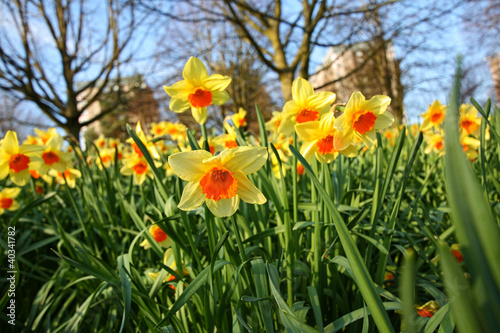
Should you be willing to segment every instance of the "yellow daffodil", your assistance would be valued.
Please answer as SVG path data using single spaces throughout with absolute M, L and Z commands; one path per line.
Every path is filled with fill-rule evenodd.
M 31 176 L 29 170 L 38 170 L 40 167 L 43 160 L 40 156 L 40 153 L 44 150 L 43 146 L 23 144 L 19 146 L 16 132 L 8 131 L 2 141 L 0 151 L 0 181 L 9 175 L 12 182 L 19 186 L 24 186 L 29 180 Z
M 235 129 L 227 123 L 224 123 L 224 127 L 227 133 L 225 134 L 220 135 L 214 138 L 212 142 L 213 142 L 214 147 L 223 147 L 223 149 L 229 149 L 234 148 L 238 146 L 238 144 L 236 140 L 237 138 L 237 134 Z
M 81 178 L 81 173 L 79 170 L 72 168 L 68 168 L 63 172 L 59 172 L 53 169 L 51 169 L 47 174 L 55 178 L 58 183 L 63 184 L 61 185 L 67 184 L 67 186 L 71 188 L 75 188 L 76 184 L 76 179 Z
M 444 119 L 447 107 L 441 104 L 441 101 L 435 100 L 428 108 L 426 112 L 420 115 L 420 116 L 424 118 L 421 127 L 420 126 L 421 131 L 426 131 L 433 127 L 438 129 L 442 123 Z
M 97 150 L 103 149 L 107 147 L 108 147 L 108 141 L 106 137 L 102 134 L 100 134 L 98 138 L 93 141 L 93 144 L 99 149 Z
M 247 122 L 246 117 L 247 113 L 244 109 L 240 107 L 238 113 L 233 114 L 231 117 L 232 122 L 235 127 L 238 128 L 247 126 Z
M 438 302 L 433 300 L 428 302 L 421 306 L 415 306 L 415 308 L 419 316 L 431 318 L 440 308 L 440 306 Z
M 256 172 L 265 164 L 268 155 L 265 148 L 254 148 L 245 146 L 223 151 L 218 156 L 213 156 L 209 152 L 202 150 L 176 153 L 169 157 L 169 164 L 178 177 L 189 182 L 183 192 L 178 208 L 187 211 L 196 209 L 206 202 L 207 206 L 216 217 L 232 216 L 237 210 L 240 198 L 244 201 L 251 204 L 263 204 L 267 200 L 261 192 L 248 180 L 247 175 Z
M 469 160 L 474 161 L 478 158 L 479 154 L 478 153 L 478 149 L 480 145 L 480 140 L 468 135 L 466 133 L 460 136 L 460 142 L 466 155 Z
M 151 130 L 150 128 L 150 133 L 155 137 L 165 136 L 167 133 L 167 123 L 166 121 L 162 121 L 158 123 L 154 122 L 151 122 L 150 124 Z
M 143 131 L 141 125 L 140 121 L 139 121 L 136 126 L 136 133 L 139 138 L 146 148 L 153 159 L 160 159 L 160 156 L 154 144 L 155 143 L 150 142 Z M 131 138 L 127 139 L 127 140 L 131 145 L 133 149 L 135 154 L 139 157 L 143 157 L 143 153 L 142 152 L 135 141 Z
M 393 115 L 386 109 L 392 100 L 387 96 L 381 95 L 377 95 L 368 100 L 366 100 L 363 94 L 359 92 L 355 92 L 351 96 L 344 110 L 344 113 L 335 120 L 334 126 L 338 131 L 334 140 L 336 149 L 340 151 L 347 148 L 355 142 L 355 137 L 360 138 L 369 149 L 376 140 L 376 135 L 375 131 L 386 128 L 392 125 L 394 121 Z
M 128 158 L 124 159 L 122 168 L 120 169 L 120 173 L 126 176 L 133 175 L 133 180 L 136 185 L 142 185 L 146 179 L 146 177 L 150 177 L 152 180 L 154 175 L 152 170 L 148 164 L 146 159 L 142 156 L 140 157 L 134 154 L 129 156 Z M 155 160 L 155 167 L 161 167 L 161 163 Z
M 19 209 L 19 204 L 15 199 L 19 194 L 21 190 L 21 188 L 4 188 L 0 193 L 0 215 L 2 215 L 5 211 L 6 210 L 10 211 L 14 211 Z
M 357 149 L 351 144 L 339 152 L 335 147 L 334 139 L 335 141 L 337 131 L 334 127 L 335 120 L 336 120 L 333 112 L 328 112 L 322 116 L 319 122 L 308 122 L 296 125 L 295 129 L 300 139 L 304 141 L 300 149 L 301 153 L 308 162 L 311 161 L 314 154 L 320 163 L 330 163 L 337 157 L 339 153 L 349 157 L 353 157 L 357 155 Z
M 177 265 L 174 258 L 173 252 L 171 248 L 170 248 L 166 250 L 164 255 L 163 264 L 171 269 L 177 273 L 179 273 L 177 267 Z M 165 282 L 169 282 L 175 280 L 175 276 L 169 273 L 168 272 L 162 282 L 165 283 Z M 156 280 L 160 274 L 161 271 L 153 273 L 154 272 L 148 272 L 148 275 L 151 279 Z M 183 264 L 183 270 L 182 275 L 184 276 L 188 274 L 188 272 L 185 267 Z
M 478 115 L 478 111 L 473 105 L 467 104 L 461 104 L 459 111 L 460 117 L 459 122 L 459 126 L 460 134 L 465 135 L 473 135 L 477 137 L 480 131 L 481 119 Z
M 424 139 L 426 143 L 426 147 L 424 151 L 425 154 L 429 154 L 434 151 L 435 152 L 439 154 L 439 156 L 443 155 L 444 153 L 444 137 L 441 129 L 438 133 L 426 132 L 424 136 Z
M 205 124 L 207 117 L 207 106 L 214 105 L 221 105 L 227 102 L 229 95 L 225 90 L 231 81 L 230 77 L 217 74 L 208 75 L 205 65 L 197 58 L 191 57 L 186 64 L 183 71 L 183 76 L 184 80 L 177 82 L 170 87 L 164 86 L 165 92 L 172 98 L 169 106 L 172 111 L 179 113 L 183 112 L 191 108 L 193 117 L 200 124 Z
M 311 84 L 306 80 L 302 78 L 297 78 L 292 84 L 292 100 L 285 103 L 283 110 L 282 121 L 280 122 L 279 131 L 280 133 L 289 134 L 293 132 L 293 125 L 306 122 L 319 120 L 322 115 L 330 110 L 332 104 L 335 100 L 336 96 L 333 92 L 323 92 L 315 93 Z
M 38 170 L 39 175 L 45 175 L 51 169 L 55 169 L 56 171 L 63 172 L 70 167 L 71 163 L 71 154 L 66 152 L 62 151 L 62 147 L 64 139 L 57 133 L 50 138 L 46 143 L 45 148 L 41 155 L 43 162 Z
M 105 148 L 99 151 L 99 157 L 101 158 L 96 158 L 97 165 L 100 170 L 104 168 L 108 168 L 114 163 L 116 151 L 116 148 Z
M 165 248 L 167 248 L 171 246 L 171 240 L 163 230 L 157 225 L 154 225 L 149 228 L 149 232 L 156 242 L 161 246 Z M 146 239 L 139 245 L 145 249 L 149 249 L 152 247 L 148 240 Z
M 51 128 L 50 128 L 46 131 L 38 129 L 39 128 L 34 128 L 34 131 L 37 136 L 42 142 L 43 145 L 45 145 L 52 136 L 58 135 L 58 134 L 55 128 L 53 127 Z
M 282 112 L 278 111 L 272 111 L 272 117 L 269 121 L 265 123 L 265 128 L 272 133 L 273 136 L 278 134 L 278 130 L 282 120 Z

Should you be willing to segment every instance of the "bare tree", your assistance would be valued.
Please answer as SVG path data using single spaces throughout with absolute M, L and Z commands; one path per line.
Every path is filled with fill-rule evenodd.
M 122 95 L 116 94 L 115 100 L 106 107 L 94 113 L 87 112 L 87 117 L 81 117 L 94 103 L 99 101 L 109 88 L 108 83 L 112 77 L 116 83 L 120 81 L 120 69 L 131 60 L 135 50 L 140 41 L 137 37 L 139 25 L 146 21 L 144 14 L 136 12 L 134 1 L 120 1 L 102 0 L 98 1 L 74 0 L 1 0 L 0 7 L 2 22 L 0 36 L 0 89 L 13 94 L 18 98 L 30 101 L 36 104 L 40 110 L 58 126 L 62 127 L 69 134 L 78 139 L 81 128 L 98 120 L 113 110 L 120 102 Z
M 288 101 L 291 97 L 291 83 L 296 76 L 307 78 L 317 72 L 320 62 L 317 55 L 324 54 L 329 47 L 343 46 L 347 49 L 363 42 L 369 43 L 374 47 L 364 61 L 334 81 L 340 81 L 360 72 L 390 44 L 395 46 L 399 53 L 396 63 L 401 67 L 397 72 L 405 81 L 404 88 L 408 89 L 415 85 L 421 84 L 416 77 L 435 82 L 437 78 L 430 75 L 437 66 L 438 58 L 435 53 L 446 54 L 449 58 L 441 61 L 440 65 L 449 60 L 450 49 L 440 45 L 429 45 L 428 40 L 446 28 L 447 18 L 467 0 L 452 0 L 445 3 L 425 0 L 417 2 L 409 0 L 370 0 L 366 1 L 338 0 L 320 0 L 293 2 L 274 0 L 231 0 L 211 1 L 185 0 L 174 5 L 171 1 L 142 1 L 141 5 L 160 13 L 172 20 L 187 23 L 206 23 L 206 29 L 210 29 L 219 24 L 228 22 L 235 28 L 239 35 L 253 50 L 267 70 L 276 75 L 280 81 L 283 98 Z M 326 86 L 334 82 L 324 82 L 321 86 Z M 430 55 L 423 56 L 422 49 Z M 414 56 L 418 52 L 421 56 Z

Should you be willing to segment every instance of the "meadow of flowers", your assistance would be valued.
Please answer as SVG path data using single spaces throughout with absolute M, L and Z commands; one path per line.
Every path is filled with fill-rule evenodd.
M 348 101 L 337 101 L 333 92 L 315 92 L 307 80 L 299 78 L 293 82 L 291 99 L 265 123 L 258 106 L 259 133 L 247 132 L 246 111 L 241 109 L 225 120 L 223 135 L 206 129 L 207 108 L 226 103 L 230 97 L 225 90 L 232 78 L 208 73 L 201 60 L 191 57 L 184 66 L 183 80 L 165 88 L 173 112 L 190 110 L 200 129 L 165 121 L 128 127 L 130 138 L 125 142 L 101 136 L 82 151 L 72 140 L 67 141 L 54 129 L 38 130 L 20 144 L 16 132 L 8 131 L 0 144 L 0 197 L 2 285 L 2 327 L 20 331 L 51 332 L 426 332 L 496 332 L 500 330 L 500 134 L 500 111 L 488 102 L 483 108 L 475 102 L 459 105 L 459 85 L 456 81 L 448 106 L 434 100 L 423 114 L 421 125 L 397 126 L 388 108 L 391 98 L 380 95 L 369 98 L 355 91 Z M 5 309 L 15 299 L 15 320 Z M 15 274 L 15 296 L 8 277 L 13 270 Z

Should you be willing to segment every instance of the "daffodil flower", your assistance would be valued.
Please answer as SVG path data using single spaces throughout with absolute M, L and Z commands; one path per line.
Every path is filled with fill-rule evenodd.
M 425 132 L 424 139 L 426 142 L 426 147 L 424 151 L 425 154 L 429 154 L 434 151 L 440 155 L 441 157 L 444 153 L 444 135 L 442 131 L 443 130 L 439 130 L 439 133 L 437 133 Z
M 142 156 L 140 157 L 135 155 L 131 155 L 131 156 L 123 161 L 123 165 L 121 169 L 120 168 L 120 173 L 126 176 L 133 175 L 133 180 L 136 185 L 142 185 L 148 176 L 153 180 L 153 171 L 148 164 L 147 160 Z M 155 166 L 158 168 L 162 166 L 162 162 L 155 161 Z
M 19 209 L 19 204 L 15 199 L 19 194 L 21 190 L 21 188 L 4 188 L 0 193 L 0 215 L 1 215 L 6 211 L 4 210 L 13 211 Z
M 248 180 L 247 175 L 256 172 L 265 164 L 268 154 L 265 148 L 238 147 L 223 151 L 219 155 L 215 156 L 203 150 L 176 153 L 169 157 L 169 163 L 172 169 L 178 177 L 188 182 L 183 192 L 178 208 L 187 211 L 196 209 L 206 202 L 207 206 L 216 217 L 223 217 L 233 215 L 237 210 L 240 198 L 244 201 L 251 204 L 263 204 L 267 200 L 261 192 Z
M 165 248 L 167 248 L 171 246 L 171 240 L 163 230 L 157 225 L 154 225 L 149 228 L 149 232 L 156 242 L 161 246 Z M 139 245 L 145 249 L 149 249 L 152 247 L 148 240 L 146 239 Z
M 333 92 L 323 92 L 315 93 L 311 84 L 306 80 L 302 78 L 298 78 L 292 82 L 292 100 L 285 103 L 283 110 L 282 120 L 279 126 L 279 133 L 288 134 L 292 133 L 294 129 L 294 125 L 310 121 L 316 121 L 320 119 L 322 115 L 330 110 L 332 104 L 335 100 L 336 96 Z
M 62 147 L 64 139 L 57 133 L 50 137 L 47 142 L 44 150 L 41 155 L 43 162 L 38 170 L 37 169 L 39 175 L 45 175 L 51 169 L 55 169 L 56 171 L 63 172 L 70 167 L 71 161 L 71 154 L 62 151 Z
M 478 136 L 480 131 L 481 119 L 478 115 L 478 111 L 473 105 L 467 104 L 461 104 L 459 111 L 460 116 L 459 123 L 459 129 L 461 135 L 471 135 Z
M 43 146 L 23 144 L 19 146 L 16 132 L 8 131 L 2 141 L 0 149 L 0 181 L 9 175 L 12 182 L 19 186 L 24 186 L 29 180 L 31 176 L 29 170 L 37 170 L 43 161 L 39 154 L 44 150 Z
M 247 114 L 246 110 L 240 107 L 238 113 L 233 114 L 231 117 L 233 124 L 236 128 L 244 127 L 247 126 L 246 116 Z
M 426 112 L 420 115 L 420 116 L 424 118 L 421 127 L 420 126 L 421 131 L 426 131 L 433 127 L 438 128 L 442 123 L 444 119 L 446 111 L 446 106 L 443 106 L 440 101 L 436 100 L 428 107 Z
M 355 92 L 351 96 L 344 110 L 344 113 L 335 120 L 334 126 L 337 130 L 334 140 L 336 149 L 340 151 L 349 147 L 354 142 L 356 137 L 362 140 L 369 149 L 376 140 L 376 130 L 387 128 L 393 124 L 394 118 L 392 114 L 386 110 L 391 100 L 388 96 L 381 95 L 377 95 L 368 100 L 366 100 L 363 94 L 359 92 Z
M 221 105 L 227 102 L 229 95 L 225 90 L 231 81 L 230 77 L 217 74 L 208 75 L 205 65 L 197 58 L 191 57 L 186 64 L 183 71 L 183 76 L 184 80 L 177 82 L 170 87 L 164 86 L 165 92 L 172 98 L 169 105 L 170 109 L 175 112 L 180 113 L 185 111 L 190 108 L 193 116 L 198 123 L 202 125 L 206 122 L 207 116 L 207 107 L 211 105 Z
M 334 141 L 337 131 L 334 127 L 335 117 L 333 112 L 328 112 L 322 116 L 319 122 L 308 122 L 296 125 L 295 129 L 300 139 L 304 141 L 300 149 L 301 153 L 308 162 L 311 161 L 314 154 L 320 163 L 330 163 L 337 158 L 339 153 L 349 157 L 353 157 L 357 155 L 357 149 L 351 144 L 339 152 L 335 147 Z
M 75 188 L 76 184 L 76 179 L 81 178 L 82 174 L 81 173 L 78 169 L 71 168 L 67 168 L 64 172 L 59 172 L 53 169 L 49 170 L 48 175 L 49 175 L 56 178 L 57 182 L 61 184 L 67 184 L 67 186 L 71 188 Z
M 179 273 L 177 267 L 173 253 L 173 249 L 169 248 L 165 251 L 163 262 L 164 266 L 168 267 L 177 273 Z M 175 276 L 169 273 L 168 272 L 162 282 L 164 282 L 162 283 L 169 282 L 175 280 Z M 158 272 L 148 272 L 148 275 L 151 279 L 156 280 L 160 274 L 162 272 L 160 271 Z M 190 273 L 186 270 L 184 264 L 183 266 L 183 270 L 182 275 L 184 276 Z

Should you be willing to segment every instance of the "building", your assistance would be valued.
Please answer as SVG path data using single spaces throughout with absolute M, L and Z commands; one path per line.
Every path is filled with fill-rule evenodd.
M 497 101 L 500 102 L 500 52 L 497 52 L 497 53 L 490 57 L 489 58 L 490 70 L 491 70 L 494 87 Z
M 128 138 L 128 134 L 126 130 L 126 124 L 130 124 L 134 128 L 139 120 L 143 125 L 143 129 L 146 130 L 145 126 L 152 122 L 158 122 L 160 118 L 159 104 L 154 97 L 152 89 L 148 87 L 142 75 L 135 75 L 129 77 L 121 78 L 119 82 L 113 79 L 108 82 L 99 101 L 94 103 L 87 108 L 80 116 L 79 121 L 83 122 L 93 117 L 117 101 L 119 91 L 121 92 L 120 101 L 113 111 L 104 116 L 99 120 L 82 129 L 81 133 L 88 139 L 92 140 L 101 134 L 110 137 L 122 139 Z M 92 95 L 94 91 L 85 91 L 81 94 L 80 103 L 85 103 Z M 80 83 L 77 85 L 83 85 L 86 83 Z M 98 88 L 93 88 L 95 92 Z
M 394 49 L 391 42 L 372 41 L 359 43 L 352 45 L 342 45 L 329 48 L 325 56 L 323 63 L 309 79 L 316 91 L 331 91 L 337 93 L 336 103 L 346 103 L 353 92 L 360 91 L 368 99 L 375 95 L 388 95 L 392 100 L 389 109 L 394 115 L 398 123 L 403 123 L 405 116 L 403 101 L 404 90 L 400 80 L 401 75 L 398 61 L 395 57 Z

